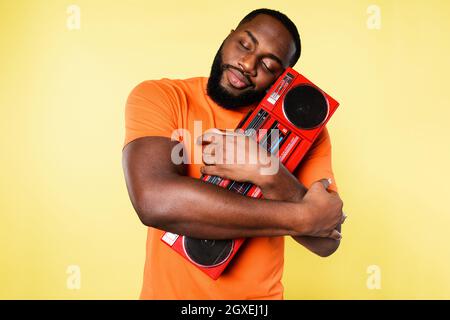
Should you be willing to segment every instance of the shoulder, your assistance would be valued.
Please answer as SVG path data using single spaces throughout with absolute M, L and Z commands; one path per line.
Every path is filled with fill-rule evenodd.
M 197 92 L 203 88 L 205 79 L 207 79 L 203 77 L 193 77 L 195 78 L 181 79 L 172 79 L 166 78 L 147 80 L 143 81 L 134 87 L 131 92 L 129 96 L 136 96 L 144 98 L 153 97 L 165 97 L 171 100 L 173 99 L 177 100 L 181 98 L 185 97 L 191 94 L 191 92 Z
M 134 90 L 147 91 L 152 90 L 159 89 L 163 90 L 173 88 L 178 88 L 184 90 L 191 88 L 195 88 L 203 86 L 204 82 L 208 78 L 200 77 L 193 77 L 195 78 L 181 79 L 171 79 L 167 78 L 155 79 L 147 80 L 143 81 L 134 87 L 133 92 Z

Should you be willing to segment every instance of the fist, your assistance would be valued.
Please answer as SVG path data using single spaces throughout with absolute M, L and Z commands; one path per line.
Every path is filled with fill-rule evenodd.
M 345 216 L 342 211 L 343 207 L 343 203 L 338 194 L 333 191 L 328 191 L 329 181 L 325 179 L 322 179 L 312 184 L 310 188 L 306 193 L 302 201 L 303 205 L 306 210 L 305 222 L 305 235 L 320 237 L 328 237 L 340 240 L 341 236 L 339 232 L 335 229 L 344 222 Z
M 205 165 L 200 169 L 203 174 L 213 175 L 241 182 L 250 182 L 259 186 L 263 180 L 266 172 L 277 172 L 279 167 L 279 160 L 262 147 L 259 144 L 254 138 L 244 134 L 242 130 L 224 132 L 217 129 L 212 129 L 203 134 L 196 142 L 203 145 L 202 152 L 202 160 Z

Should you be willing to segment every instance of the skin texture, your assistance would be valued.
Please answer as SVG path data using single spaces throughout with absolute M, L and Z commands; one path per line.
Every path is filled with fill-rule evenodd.
M 123 168 L 128 191 L 133 206 L 143 224 L 163 230 L 196 238 L 213 239 L 227 239 L 245 237 L 276 236 L 288 235 L 313 252 L 321 256 L 328 256 L 337 249 L 341 236 L 338 230 L 345 217 L 342 212 L 343 203 L 338 194 L 327 190 L 327 181 L 318 181 L 308 190 L 280 164 L 280 170 L 274 175 L 262 177 L 259 173 L 263 165 L 260 160 L 255 164 L 232 164 L 222 165 L 205 161 L 204 172 L 231 178 L 238 181 L 249 181 L 261 187 L 265 199 L 252 199 L 187 176 L 185 164 L 176 165 L 170 160 L 171 150 L 178 143 L 163 137 L 143 137 L 130 142 L 123 150 Z M 281 23 L 268 15 L 259 15 L 231 32 L 222 45 L 223 55 L 223 63 L 236 71 L 239 70 L 248 81 L 249 87 L 238 89 L 232 85 L 224 72 L 220 83 L 229 94 L 237 96 L 248 90 L 266 91 L 288 65 L 295 49 L 291 36 Z M 213 144 L 207 139 L 199 141 L 205 145 L 208 154 L 214 154 L 217 150 L 225 148 L 221 133 L 216 133 L 216 139 Z M 278 161 L 269 155 L 262 160 Z M 246 139 L 240 136 L 237 132 L 236 139 Z M 245 150 L 247 156 L 251 150 Z M 254 36 L 253 41 L 249 32 Z
M 283 73 L 285 68 L 289 66 L 289 62 L 295 51 L 295 47 L 290 34 L 278 20 L 266 15 L 259 15 L 252 20 L 240 26 L 236 30 L 232 30 L 230 34 L 225 41 L 223 47 L 223 63 L 241 70 L 246 73 L 251 86 L 243 90 L 239 90 L 233 87 L 224 77 L 221 83 L 232 94 L 238 95 L 245 91 L 253 89 L 259 91 L 264 91 Z
M 223 107 L 229 109 L 253 104 L 261 100 L 270 86 L 283 72 L 295 53 L 295 46 L 290 34 L 278 20 L 266 15 L 258 15 L 252 20 L 239 26 L 236 30 L 231 30 L 230 34 L 223 42 L 214 59 L 207 87 L 209 96 L 217 103 Z M 230 77 L 233 73 L 246 83 L 246 88 L 238 88 L 230 82 Z
M 334 196 L 339 196 L 333 191 L 327 191 L 330 181 L 323 179 L 313 185 L 309 191 L 279 162 L 277 157 L 273 156 L 262 148 L 256 148 L 259 146 L 255 140 L 237 131 L 234 134 L 235 139 L 230 139 L 230 134 L 219 130 L 215 130 L 212 132 L 208 132 L 198 139 L 198 143 L 205 145 L 203 149 L 203 162 L 207 165 L 201 168 L 201 172 L 205 174 L 214 175 L 237 181 L 248 181 L 261 187 L 264 199 L 289 201 L 309 205 L 315 207 L 318 201 L 325 196 L 325 191 Z M 335 226 L 335 230 L 332 238 L 314 237 L 312 232 L 309 236 L 293 236 L 293 239 L 318 255 L 323 257 L 327 256 L 336 251 L 340 243 L 340 239 L 341 225 L 346 218 L 344 214 L 340 223 Z M 244 151 L 241 159 L 257 159 L 257 162 L 248 163 L 238 163 L 237 157 L 230 158 L 225 150 L 237 150 L 241 145 L 246 147 L 239 149 Z M 274 175 L 264 175 L 260 174 L 261 168 L 270 166 L 270 162 L 278 162 L 279 171 Z

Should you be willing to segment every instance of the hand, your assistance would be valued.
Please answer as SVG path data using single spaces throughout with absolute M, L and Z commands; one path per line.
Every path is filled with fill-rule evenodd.
M 339 225 L 343 223 L 346 217 L 342 210 L 343 206 L 343 203 L 338 194 L 333 191 L 327 191 L 330 182 L 326 179 L 322 179 L 312 184 L 309 190 L 308 190 L 303 198 L 302 202 L 306 209 L 307 214 L 303 222 L 304 224 L 304 235 L 319 237 L 327 237 L 340 240 L 341 236 L 340 232 L 336 230 Z
M 277 174 L 273 175 L 266 176 L 265 180 L 263 180 L 259 186 L 265 199 L 272 200 L 277 200 L 295 202 L 301 202 L 303 198 L 307 191 L 306 187 L 290 172 L 288 170 L 284 165 L 280 164 L 280 166 Z
M 219 176 L 224 178 L 241 182 L 250 182 L 259 186 L 267 179 L 268 173 L 277 173 L 279 166 L 279 160 L 262 147 L 259 144 L 254 138 L 245 135 L 242 130 L 224 132 L 217 129 L 212 129 L 203 134 L 197 141 L 198 144 L 203 144 L 202 155 L 203 162 L 207 165 L 201 168 L 201 172 L 205 174 Z

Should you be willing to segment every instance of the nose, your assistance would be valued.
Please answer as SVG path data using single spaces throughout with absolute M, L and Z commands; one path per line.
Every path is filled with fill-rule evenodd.
M 253 77 L 257 76 L 256 75 L 256 60 L 255 56 L 251 54 L 247 54 L 242 57 L 238 63 L 241 70 L 244 74 L 247 74 Z

